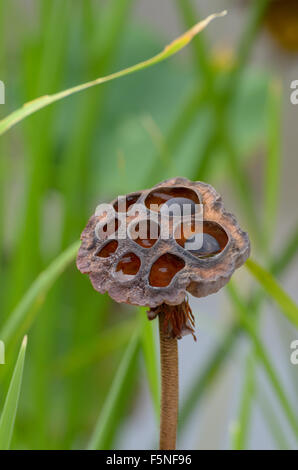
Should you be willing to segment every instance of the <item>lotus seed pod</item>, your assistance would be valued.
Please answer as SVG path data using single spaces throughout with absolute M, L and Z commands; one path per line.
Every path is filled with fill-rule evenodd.
M 241 266 L 249 256 L 250 246 L 248 235 L 241 230 L 235 217 L 224 209 L 221 196 L 209 184 L 190 181 L 184 178 L 174 178 L 163 182 L 150 189 L 127 195 L 111 202 L 112 211 L 108 209 L 100 213 L 96 212 L 90 219 L 81 236 L 82 243 L 77 258 L 78 269 L 83 273 L 88 274 L 94 288 L 101 293 L 107 292 L 116 302 L 150 307 L 152 317 L 156 308 L 163 304 L 179 306 L 183 303 L 188 292 L 197 297 L 202 297 L 216 292 L 228 282 L 235 269 Z M 201 210 L 203 216 L 198 229 L 196 223 L 197 215 Z M 184 212 L 178 212 L 183 207 L 189 208 Z
M 265 17 L 266 23 L 271 33 L 282 47 L 290 52 L 298 53 L 298 4 L 297 0 L 274 0 L 269 3 Z

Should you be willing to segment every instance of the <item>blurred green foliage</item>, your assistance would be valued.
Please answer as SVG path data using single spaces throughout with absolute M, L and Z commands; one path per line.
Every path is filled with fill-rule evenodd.
M 88 280 L 76 270 L 74 259 L 79 235 L 98 202 L 157 183 L 165 178 L 180 175 L 228 188 L 235 198 L 235 203 L 242 222 L 251 234 L 253 251 L 274 275 L 281 275 L 297 253 L 297 230 L 286 242 L 279 259 L 273 259 L 270 234 L 274 226 L 278 201 L 280 153 L 280 91 L 270 73 L 248 66 L 251 51 L 268 1 L 260 0 L 252 3 L 238 51 L 232 51 L 232 61 L 220 60 L 220 52 L 215 56 L 205 36 L 196 37 L 189 57 L 178 57 L 147 70 L 75 96 L 40 111 L 0 138 L 0 190 L 1 244 L 0 331 L 8 341 L 7 366 L 0 368 L 0 410 L 6 395 L 22 332 L 28 330 L 29 340 L 24 379 L 12 444 L 12 448 L 25 449 L 111 448 L 117 446 L 117 437 L 127 413 L 136 403 L 142 369 L 145 369 L 155 409 L 158 415 L 159 393 L 158 369 L 153 326 L 147 324 L 143 310 L 136 316 L 134 309 L 115 304 L 107 297 L 94 292 Z M 149 25 L 137 24 L 133 17 L 134 0 L 111 0 L 107 2 L 64 0 L 33 0 L 27 8 L 20 0 L 0 1 L 0 79 L 7 83 L 6 104 L 0 108 L 1 118 L 28 101 L 124 68 L 156 54 L 167 41 Z M 181 410 L 181 433 L 203 396 L 215 382 L 220 370 L 243 334 L 250 338 L 254 360 L 247 359 L 244 382 L 252 393 L 244 386 L 233 438 L 234 448 L 248 447 L 252 399 L 257 399 L 254 372 L 260 364 L 265 370 L 290 427 L 297 439 L 297 417 L 262 343 L 259 321 L 265 294 L 252 283 L 242 296 L 232 284 L 228 292 L 234 312 L 234 324 L 224 333 L 218 346 L 196 377 Z M 280 295 L 278 301 L 296 323 L 296 307 L 270 275 L 256 266 L 255 272 L 268 293 Z M 264 205 L 257 203 L 252 172 L 252 159 L 261 152 L 264 148 Z M 176 4 L 183 31 L 198 20 L 191 0 L 176 0 Z M 266 418 L 279 446 L 286 447 L 282 433 L 275 432 L 274 417 Z

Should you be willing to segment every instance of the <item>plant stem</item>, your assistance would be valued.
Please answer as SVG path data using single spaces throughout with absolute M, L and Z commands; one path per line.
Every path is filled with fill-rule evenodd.
M 160 450 L 174 450 L 176 447 L 176 439 L 178 415 L 178 392 L 179 388 L 178 371 L 178 348 L 177 339 L 169 337 L 167 332 L 164 328 L 164 324 L 165 314 L 160 311 L 159 316 L 160 348 L 161 372 L 161 407 L 160 430 Z

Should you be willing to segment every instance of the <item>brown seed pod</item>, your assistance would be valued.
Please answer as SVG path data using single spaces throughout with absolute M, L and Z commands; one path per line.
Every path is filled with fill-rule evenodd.
M 272 0 L 269 4 L 265 17 L 266 23 L 271 33 L 281 46 L 287 50 L 293 52 L 298 52 L 298 0 Z
M 174 178 L 163 182 L 150 189 L 130 194 L 124 197 L 124 209 L 119 207 L 119 200 L 111 201 L 115 211 L 112 217 L 106 214 L 100 216 L 96 214 L 91 217 L 81 236 L 82 243 L 77 258 L 77 266 L 80 271 L 89 275 L 94 288 L 101 293 L 107 292 L 116 302 L 151 307 L 149 316 L 153 317 L 157 307 L 163 304 L 178 306 L 183 303 L 188 292 L 197 297 L 202 297 L 216 292 L 228 282 L 235 269 L 242 265 L 249 256 L 250 246 L 248 235 L 241 230 L 234 216 L 225 211 L 221 198 L 211 185 L 200 182 L 193 182 L 183 178 Z M 193 234 L 195 212 L 199 204 L 202 204 L 204 217 L 203 228 L 203 246 L 197 250 L 189 249 L 188 231 Z M 175 223 L 175 217 L 162 217 L 163 211 L 173 203 L 190 203 L 190 214 L 179 223 Z M 168 239 L 163 238 L 164 220 L 168 220 L 170 229 Z M 127 236 L 123 239 L 119 236 L 124 220 L 127 224 Z M 138 237 L 140 226 L 145 227 L 146 236 L 142 238 Z M 149 216 L 155 218 L 149 225 Z M 135 214 L 135 207 L 140 208 Z M 155 235 L 150 232 L 152 228 Z

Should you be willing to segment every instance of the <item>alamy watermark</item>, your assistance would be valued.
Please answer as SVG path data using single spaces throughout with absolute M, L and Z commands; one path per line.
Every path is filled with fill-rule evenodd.
M 5 87 L 4 82 L 0 80 L 0 104 L 5 104 Z
M 103 240 L 108 236 L 109 239 L 115 239 L 124 240 L 129 238 L 133 240 L 139 239 L 144 240 L 150 238 L 151 240 L 160 239 L 166 240 L 173 237 L 177 239 L 184 239 L 185 243 L 184 247 L 189 250 L 199 250 L 203 245 L 203 205 L 195 203 L 165 203 L 161 205 L 155 204 L 146 207 L 142 204 L 135 203 L 132 207 L 127 210 L 126 203 L 126 198 L 119 196 L 116 204 L 117 212 L 114 205 L 108 204 L 100 204 L 96 209 L 95 214 L 99 219 L 95 229 L 95 235 L 99 240 Z
M 291 82 L 291 89 L 295 90 L 291 93 L 291 95 L 290 100 L 291 98 L 291 103 L 294 105 L 298 105 L 298 80 L 295 80 Z
M 3 364 L 1 365 L 5 364 L 5 345 L 3 341 L 0 341 L 0 365 Z
M 293 350 L 290 357 L 290 360 L 293 365 L 298 365 L 298 340 L 293 340 L 291 343 L 290 348 L 291 346 L 291 350 Z

